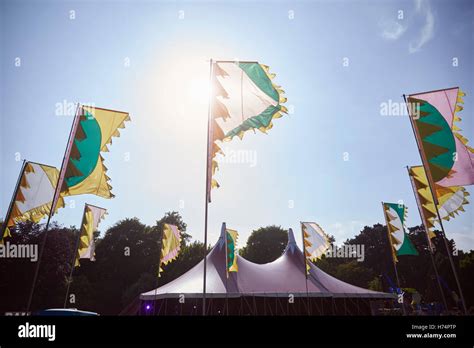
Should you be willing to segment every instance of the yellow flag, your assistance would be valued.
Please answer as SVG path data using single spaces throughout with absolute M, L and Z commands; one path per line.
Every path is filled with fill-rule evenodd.
M 180 249 L 181 241 L 181 237 L 180 232 L 177 226 L 165 223 L 163 229 L 161 253 L 158 275 L 160 277 L 163 270 L 162 266 L 167 264 L 174 260 L 178 256 Z
M 0 244 L 3 244 L 3 238 L 10 236 L 10 228 L 21 222 L 29 221 L 38 223 L 45 217 L 49 215 L 54 194 L 58 179 L 59 172 L 57 168 L 50 166 L 33 162 L 26 162 L 23 168 L 15 195 L 10 214 L 6 218 L 6 229 L 2 237 L 0 234 Z M 64 206 L 64 202 L 61 198 L 56 206 L 56 210 Z
M 80 236 L 76 257 L 75 266 L 80 266 L 79 259 L 90 259 L 91 261 L 95 261 L 95 244 L 93 236 L 94 233 L 97 229 L 100 222 L 104 217 L 108 213 L 106 209 L 98 207 L 88 204 L 85 205 L 83 220 L 81 227 Z
M 120 136 L 119 128 L 125 128 L 125 122 L 130 120 L 129 114 L 125 112 L 109 110 L 105 109 L 85 106 L 81 106 L 79 117 L 73 128 L 73 140 L 68 148 L 68 161 L 64 168 L 64 177 L 62 183 L 61 196 L 67 196 L 85 194 L 94 194 L 101 197 L 108 198 L 113 198 L 114 196 L 111 192 L 112 187 L 109 183 L 110 178 L 106 175 L 107 170 L 101 153 L 109 151 L 108 145 L 112 144 L 112 138 Z

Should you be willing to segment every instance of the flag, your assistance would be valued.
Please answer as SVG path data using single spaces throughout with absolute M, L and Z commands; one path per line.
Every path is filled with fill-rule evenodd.
M 7 237 L 11 237 L 10 232 L 10 228 L 21 222 L 29 221 L 37 223 L 50 213 L 51 205 L 58 179 L 59 172 L 57 168 L 50 166 L 33 162 L 26 162 L 22 169 L 18 186 L 14 195 L 13 203 L 9 215 L 5 218 L 6 226 L 3 236 L 0 234 L 0 243 L 3 243 L 3 238 Z M 64 202 L 62 198 L 56 206 L 56 210 L 64 206 Z
M 464 211 L 464 206 L 470 202 L 466 198 L 469 194 L 464 186 L 454 186 L 446 187 L 435 184 L 435 191 L 438 198 L 438 209 L 441 219 L 448 221 L 452 218 L 456 217 L 460 212 Z M 425 169 L 421 166 L 410 167 L 410 176 L 413 180 L 416 188 L 415 196 L 420 199 L 420 203 L 424 208 L 424 214 L 429 221 L 436 222 L 437 216 L 433 196 L 429 187 Z
M 230 229 L 226 229 L 226 270 L 227 278 L 230 272 L 238 272 L 237 255 L 237 248 L 238 232 Z
M 467 145 L 468 141 L 460 132 L 459 123 L 461 119 L 458 114 L 463 108 L 464 102 L 462 98 L 466 94 L 457 88 L 447 89 L 410 95 L 408 98 L 410 117 L 418 142 L 424 166 L 427 172 L 427 177 L 431 187 L 437 184 L 445 187 L 474 185 L 474 149 Z M 436 196 L 435 203 L 440 198 Z
M 434 223 L 436 223 L 438 219 L 434 199 L 429 186 L 425 171 L 423 166 L 413 166 L 409 168 L 410 179 L 415 192 L 415 196 L 425 228 L 432 239 L 435 236 L 434 231 Z M 464 205 L 468 204 L 469 202 L 466 197 L 470 195 L 464 187 L 459 186 L 444 187 L 435 183 L 435 189 L 438 200 L 438 209 L 441 219 L 448 221 L 456 216 L 461 212 L 464 211 Z
M 406 255 L 418 255 L 418 252 L 410 240 L 405 226 L 405 222 L 407 214 L 406 206 L 402 204 L 392 203 L 383 203 L 384 213 L 387 224 L 387 226 L 389 237 L 389 241 L 391 245 L 392 254 L 395 261 L 398 262 L 397 256 Z
M 318 224 L 313 222 L 301 222 L 301 226 L 303 235 L 304 252 L 306 263 L 306 272 L 308 272 L 310 268 L 308 261 L 316 261 L 323 255 L 324 255 L 331 245 L 328 236 Z
M 287 101 L 283 96 L 284 92 L 281 88 L 272 82 L 275 75 L 269 72 L 269 67 L 257 62 L 230 62 L 218 61 L 213 63 L 211 76 L 212 88 L 210 114 L 207 174 L 207 195 L 210 203 L 210 189 L 220 186 L 213 177 L 219 166 L 215 156 L 219 153 L 224 155 L 220 147 L 223 141 L 229 141 L 237 135 L 241 139 L 246 131 L 257 129 L 265 134 L 273 125 L 273 119 L 281 117 L 283 113 L 287 113 L 287 108 L 281 104 Z
M 178 255 L 180 250 L 181 244 L 181 237 L 180 232 L 177 226 L 165 223 L 163 226 L 162 244 L 160 258 L 160 263 L 158 273 L 159 278 L 163 271 L 162 266 L 163 266 L 173 261 Z
M 419 210 L 420 214 L 425 230 L 428 235 L 430 243 L 432 238 L 436 237 L 434 230 L 434 221 L 437 215 L 433 196 L 429 187 L 425 172 L 423 166 L 418 166 L 414 167 L 409 167 L 409 174 L 412 185 L 414 192 L 415 197 Z
M 84 213 L 82 221 L 78 246 L 75 264 L 75 266 L 80 266 L 79 259 L 90 259 L 91 261 L 95 261 L 95 248 L 94 233 L 97 229 L 100 222 L 104 217 L 108 213 L 106 209 L 94 206 L 89 204 L 85 204 Z
M 68 196 L 84 194 L 93 194 L 105 198 L 113 198 L 114 196 L 111 192 L 110 178 L 106 175 L 107 169 L 103 163 L 104 159 L 101 153 L 109 151 L 108 146 L 112 144 L 112 138 L 120 136 L 119 128 L 125 128 L 125 122 L 130 120 L 129 114 L 125 112 L 109 110 L 86 106 L 80 106 L 80 112 L 75 121 L 72 132 L 72 140 L 68 147 L 65 159 L 68 162 L 63 166 L 61 192 L 61 196 Z

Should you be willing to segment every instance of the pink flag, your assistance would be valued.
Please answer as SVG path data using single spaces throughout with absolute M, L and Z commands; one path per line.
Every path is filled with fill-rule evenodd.
M 468 140 L 460 133 L 459 123 L 461 119 L 458 114 L 463 108 L 463 101 L 462 97 L 466 95 L 457 87 L 446 89 L 410 95 L 408 99 L 410 103 L 416 103 L 410 106 L 411 111 L 414 105 L 418 113 L 412 112 L 414 123 L 418 136 L 421 141 L 421 149 L 425 156 L 425 161 L 428 162 L 429 175 L 434 177 L 432 182 L 444 186 L 462 186 L 474 184 L 474 149 L 467 145 Z M 443 131 L 443 125 L 435 118 L 440 116 L 444 119 L 449 127 L 448 131 Z M 443 141 L 451 136 L 451 143 L 456 146 L 447 146 L 448 142 Z M 445 167 L 449 163 L 448 169 Z M 449 158 L 453 158 L 450 162 Z

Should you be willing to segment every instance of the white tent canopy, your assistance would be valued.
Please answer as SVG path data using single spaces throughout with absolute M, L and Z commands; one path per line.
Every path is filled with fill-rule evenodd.
M 230 273 L 227 279 L 225 264 L 225 222 L 222 228 L 221 236 L 207 256 L 206 297 L 211 298 L 231 298 L 248 296 L 286 297 L 291 294 L 296 297 L 312 297 L 371 298 L 375 299 L 394 298 L 394 294 L 378 292 L 351 285 L 329 275 L 311 263 L 307 283 L 304 271 L 305 267 L 302 253 L 296 244 L 292 230 L 289 230 L 287 247 L 281 256 L 274 261 L 266 264 L 259 264 L 253 263 L 237 255 L 239 271 Z M 156 289 L 140 294 L 140 300 L 150 300 L 170 298 L 176 298 L 183 294 L 189 298 L 199 298 L 203 296 L 203 272 L 204 262 L 202 261 L 178 278 Z

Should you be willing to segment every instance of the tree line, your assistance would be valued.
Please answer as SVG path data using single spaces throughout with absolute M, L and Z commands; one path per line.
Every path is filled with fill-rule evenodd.
M 111 227 L 101 237 L 99 232 L 95 233 L 96 247 L 96 261 L 81 260 L 81 266 L 74 269 L 68 307 L 97 312 L 104 315 L 116 315 L 142 293 L 163 285 L 185 273 L 201 260 L 210 247 L 198 241 L 191 242 L 191 237 L 186 231 L 186 224 L 178 212 L 168 212 L 152 226 L 145 225 L 136 218 L 123 219 Z M 390 291 L 395 281 L 385 226 L 377 224 L 371 227 L 367 226 L 353 238 L 346 240 L 343 244 L 364 244 L 365 258 L 361 263 L 354 259 L 323 257 L 315 263 L 324 271 L 339 279 L 354 285 L 379 291 Z M 71 269 L 76 239 L 79 232 L 75 226 L 65 227 L 53 222 L 49 229 L 31 310 L 51 308 L 62 308 Z M 418 226 L 410 229 L 410 238 L 419 252 L 419 256 L 401 256 L 397 265 L 402 289 L 419 292 L 425 302 L 441 301 L 423 228 Z M 0 312 L 25 310 L 36 264 L 26 259 L 8 259 L 0 259 Z M 281 255 L 287 243 L 289 231 L 273 225 L 254 230 L 243 247 L 239 251 L 240 255 L 255 263 L 265 263 L 273 261 Z M 160 254 L 163 223 L 175 224 L 182 232 L 181 252 L 176 260 L 164 267 L 164 271 L 158 281 L 157 274 Z M 454 258 L 468 307 L 474 305 L 474 251 L 464 252 L 459 250 Z M 442 239 L 438 233 L 433 241 L 436 251 L 434 256 L 442 279 L 443 288 L 450 304 L 454 305 L 452 293 L 456 288 Z M 12 230 L 11 244 L 41 244 L 44 225 L 28 222 L 21 223 Z M 455 250 L 454 241 L 449 240 L 451 251 Z

